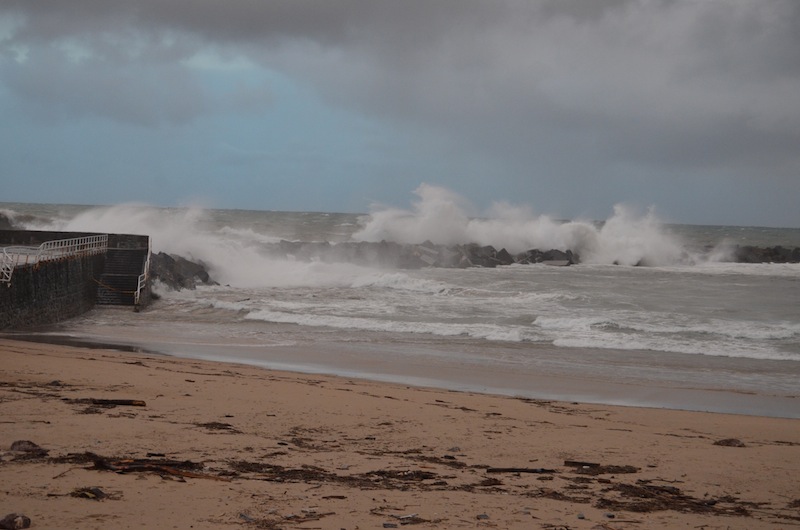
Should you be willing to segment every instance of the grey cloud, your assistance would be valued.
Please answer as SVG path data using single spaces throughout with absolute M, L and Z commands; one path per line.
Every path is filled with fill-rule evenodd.
M 35 69 L 12 61 L 0 65 L 0 76 L 5 84 L 27 101 L 32 113 L 46 120 L 80 117 L 85 115 L 106 117 L 125 123 L 150 126 L 166 123 L 186 123 L 208 106 L 207 97 L 184 69 L 156 65 L 128 64 L 123 70 L 102 60 L 90 59 L 73 64 L 58 50 L 37 49 L 31 52 L 30 61 L 36 61 Z
M 357 24 L 335 47 L 324 47 L 310 35 L 286 43 L 279 51 L 269 50 L 259 58 L 312 82 L 330 100 L 363 111 L 440 129 L 445 134 L 515 157 L 524 165 L 555 156 L 575 157 L 558 143 L 561 138 L 570 138 L 574 147 L 596 155 L 595 164 L 629 161 L 640 164 L 702 170 L 718 163 L 747 171 L 759 168 L 782 173 L 797 170 L 797 150 L 784 147 L 800 142 L 800 76 L 797 71 L 800 57 L 799 5 L 788 1 L 754 2 L 622 2 L 594 2 L 492 3 L 489 11 L 486 4 L 429 2 L 434 6 L 448 5 L 441 12 L 429 7 L 389 16 L 402 3 L 381 4 L 365 26 Z
M 0 11 L 23 13 L 27 22 L 15 33 L 15 41 L 36 46 L 68 37 L 84 39 L 108 58 L 103 79 L 87 71 L 77 73 L 42 62 L 29 67 L 54 69 L 26 73 L 5 63 L 1 82 L 44 98 L 57 98 L 41 85 L 54 77 L 79 86 L 78 76 L 85 76 L 87 90 L 93 83 L 112 80 L 132 63 L 145 98 L 160 102 L 159 114 L 185 120 L 204 109 L 203 95 L 182 72 L 178 60 L 205 46 L 240 55 L 311 83 L 328 102 L 415 128 L 439 132 L 456 157 L 459 152 L 482 152 L 506 161 L 516 172 L 609 173 L 621 166 L 652 170 L 729 173 L 795 181 L 800 177 L 800 59 L 800 4 L 794 0 L 691 1 L 687 0 L 494 0 L 317 0 L 225 1 L 130 0 L 121 4 L 98 0 L 5 0 Z M 114 46 L 105 49 L 99 36 L 112 34 L 124 42 L 138 41 L 141 55 L 131 59 Z M 65 102 L 86 109 L 98 105 L 105 114 L 124 114 L 112 99 L 91 101 Z M 167 96 L 160 95 L 151 80 L 157 74 L 173 87 Z M 129 94 L 124 104 L 136 109 L 137 98 Z

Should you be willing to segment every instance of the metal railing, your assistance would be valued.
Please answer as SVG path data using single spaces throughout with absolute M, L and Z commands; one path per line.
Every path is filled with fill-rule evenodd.
M 27 247 L 5 247 L 0 258 L 0 282 L 6 283 L 10 283 L 14 269 L 19 265 L 27 263 L 31 249 Z
M 15 267 L 15 263 L 12 258 L 7 252 L 7 248 L 4 247 L 2 256 L 0 256 L 0 282 L 10 283 L 12 273 Z
M 2 258 L 0 258 L 0 283 L 10 284 L 14 269 L 21 266 L 72 257 L 89 255 L 106 252 L 108 243 L 108 235 L 104 234 L 44 242 L 37 247 L 13 246 L 3 248 Z
M 148 237 L 148 245 L 147 254 L 145 258 L 144 270 L 142 274 L 138 277 L 138 281 L 137 288 L 134 298 L 134 304 L 137 308 L 140 303 L 140 299 L 143 292 L 147 285 L 147 281 L 149 273 L 149 266 L 150 262 L 151 248 L 150 240 Z
M 66 257 L 88 255 L 107 251 L 108 236 L 106 233 L 101 235 L 87 236 L 62 240 L 47 241 L 39 246 L 39 257 L 38 261 L 45 261 L 53 259 L 58 259 Z

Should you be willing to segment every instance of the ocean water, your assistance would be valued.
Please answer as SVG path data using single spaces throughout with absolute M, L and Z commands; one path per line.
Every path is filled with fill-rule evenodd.
M 800 264 L 735 264 L 727 260 L 733 245 L 800 246 L 800 229 L 664 225 L 650 212 L 634 212 L 620 205 L 604 222 L 560 221 L 509 206 L 493 216 L 469 217 L 452 196 L 422 189 L 419 202 L 408 210 L 380 209 L 366 215 L 304 212 L 281 212 L 152 207 L 143 205 L 91 206 L 0 204 L 0 211 L 25 228 L 149 234 L 154 249 L 202 261 L 219 285 L 175 292 L 156 284 L 159 299 L 139 314 L 123 308 L 102 308 L 44 331 L 43 335 L 126 345 L 170 355 L 239 362 L 269 367 L 528 397 L 794 417 L 800 417 Z M 582 264 L 568 267 L 536 265 L 460 269 L 426 268 L 415 270 L 380 268 L 369 264 L 277 257 L 268 250 L 281 239 L 296 241 L 379 241 L 489 244 L 515 252 L 531 249 L 569 248 L 580 253 Z

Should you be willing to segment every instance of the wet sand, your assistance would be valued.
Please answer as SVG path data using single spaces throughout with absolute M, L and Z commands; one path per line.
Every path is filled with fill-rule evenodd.
M 623 530 L 658 528 L 779 529 L 800 527 L 800 420 L 550 401 L 384 383 L 351 378 L 273 371 L 252 366 L 0 339 L 0 517 L 13 512 L 30 517 L 33 528 L 401 528 L 542 528 Z
M 307 340 L 295 325 L 275 325 L 270 328 L 277 339 L 270 343 L 259 335 L 258 340 L 220 335 L 218 327 L 189 325 L 167 321 L 148 321 L 145 327 L 137 320 L 125 320 L 123 324 L 106 322 L 83 325 L 73 323 L 49 332 L 5 334 L 5 338 L 96 348 L 101 347 L 211 361 L 244 364 L 275 370 L 340 376 L 425 387 L 537 399 L 725 413 L 800 419 L 800 375 L 795 362 L 715 357 L 658 352 L 656 361 L 653 352 L 629 350 L 621 351 L 575 348 L 556 348 L 544 345 L 489 342 L 479 344 L 456 337 L 440 338 L 427 336 L 424 341 L 406 341 L 390 334 L 355 335 L 346 341 Z M 129 318 L 132 313 L 103 308 L 103 314 L 113 314 L 114 320 Z

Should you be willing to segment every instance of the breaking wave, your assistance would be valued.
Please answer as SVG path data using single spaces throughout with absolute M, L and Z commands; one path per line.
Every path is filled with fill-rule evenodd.
M 609 218 L 602 222 L 574 220 L 561 221 L 546 215 L 535 215 L 529 207 L 497 203 L 481 216 L 472 215 L 474 210 L 465 198 L 445 188 L 424 184 L 413 190 L 416 198 L 409 209 L 374 206 L 368 215 L 261 212 L 243 212 L 228 210 L 210 210 L 198 207 L 162 208 L 139 204 L 84 208 L 69 212 L 59 210 L 50 217 L 18 215 L 13 209 L 0 211 L 14 222 L 27 229 L 145 234 L 150 236 L 153 251 L 178 255 L 204 264 L 215 281 L 239 287 L 350 285 L 360 282 L 404 283 L 409 281 L 398 276 L 375 277 L 370 274 L 380 259 L 340 262 L 312 256 L 277 255 L 274 248 L 281 245 L 281 234 L 304 234 L 304 240 L 335 249 L 338 241 L 349 243 L 370 242 L 375 244 L 368 252 L 381 253 L 378 242 L 385 241 L 401 244 L 418 244 L 428 241 L 441 245 L 470 244 L 489 245 L 515 254 L 529 250 L 573 250 L 585 264 L 647 265 L 668 267 L 710 263 L 710 258 L 724 260 L 724 251 L 702 254 L 689 251 L 685 242 L 659 220 L 652 208 L 643 212 L 624 205 L 615 206 Z M 437 289 L 441 286 L 417 286 L 406 284 L 407 289 Z M 709 268 L 709 274 L 722 269 Z M 789 268 L 787 274 L 792 274 L 797 269 Z
M 352 235 L 355 240 L 376 242 L 384 240 L 412 244 L 428 240 L 436 244 L 448 245 L 474 243 L 504 248 L 513 253 L 537 248 L 541 250 L 568 249 L 580 254 L 582 261 L 587 263 L 669 265 L 687 260 L 684 245 L 677 236 L 668 232 L 656 216 L 652 208 L 643 214 L 637 213 L 633 208 L 623 205 L 615 206 L 612 216 L 604 222 L 576 221 L 561 222 L 546 215 L 535 216 L 529 208 L 500 203 L 493 204 L 488 217 L 469 217 L 466 200 L 447 189 L 424 184 L 414 191 L 418 198 L 410 210 L 382 207 L 377 207 L 364 219 L 362 228 Z

